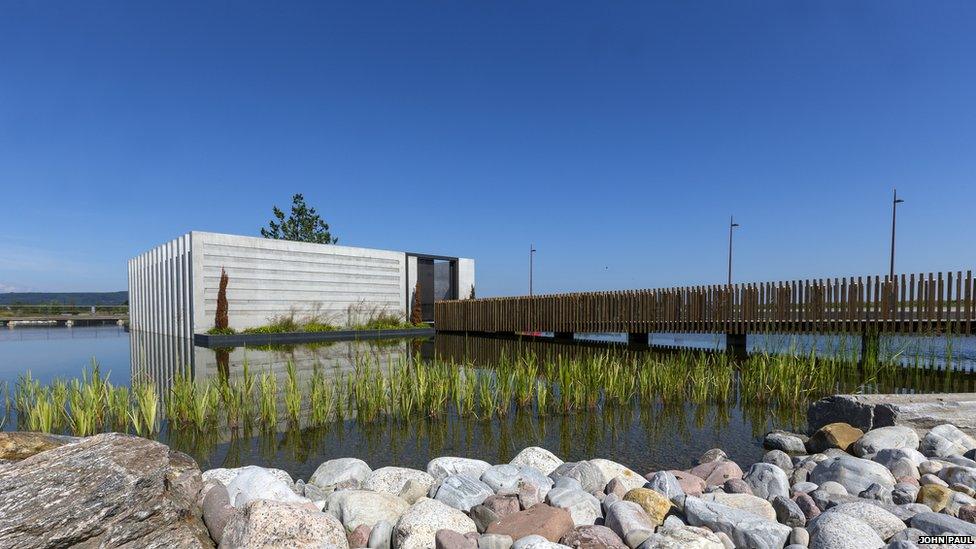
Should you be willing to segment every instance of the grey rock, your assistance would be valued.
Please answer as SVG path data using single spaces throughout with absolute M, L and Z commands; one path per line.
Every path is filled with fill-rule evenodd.
M 918 468 L 912 461 L 910 458 L 904 457 L 890 462 L 887 466 L 889 470 L 896 479 L 907 477 L 918 479 L 920 475 Z
M 802 547 L 807 547 L 809 544 L 809 532 L 805 528 L 799 527 L 794 527 L 791 532 L 789 540 L 791 545 Z
M 556 469 L 559 465 L 563 464 L 562 460 L 544 448 L 536 447 L 527 447 L 517 454 L 509 463 L 519 467 L 531 467 L 541 472 L 544 476 L 549 474 Z
M 559 543 L 575 549 L 627 549 L 627 546 L 620 537 L 609 528 L 599 525 L 583 526 L 575 528 L 563 536 Z
M 227 490 L 231 504 L 237 507 L 241 507 L 256 499 L 263 499 L 283 502 L 304 503 L 308 500 L 294 492 L 289 484 L 283 481 L 281 477 L 264 468 L 255 466 L 247 466 L 239 469 L 239 471 L 227 485 Z
M 354 480 L 358 483 L 363 481 L 372 471 L 365 461 L 354 458 L 340 458 L 327 461 L 319 465 L 315 472 L 306 484 L 315 486 L 324 490 L 331 491 L 336 485 L 343 481 Z
M 868 454 L 874 454 L 884 449 L 900 449 L 904 448 L 917 449 L 920 442 L 919 438 L 914 429 L 904 426 L 887 426 L 868 431 L 853 445 L 852 450 L 855 455 L 862 457 Z
M 705 501 L 714 502 L 739 510 L 750 512 L 768 520 L 772 521 L 776 520 L 776 512 L 772 504 L 768 501 L 759 497 L 750 494 L 740 493 L 734 494 L 719 492 L 713 492 L 715 493 L 705 494 L 700 498 Z
M 676 497 L 685 495 L 675 475 L 667 471 L 658 471 L 649 476 L 644 487 L 651 489 L 659 493 L 672 500 Z
M 796 502 L 783 496 L 776 496 L 770 501 L 776 513 L 776 520 L 780 523 L 792 527 L 803 527 L 806 523 L 806 518 L 803 512 L 799 507 Z
M 596 466 L 601 470 L 605 483 L 613 479 L 619 479 L 624 485 L 628 491 L 635 488 L 643 487 L 646 481 L 643 476 L 623 465 L 608 459 L 597 458 L 589 460 L 591 464 Z M 603 490 L 602 486 L 599 491 Z
M 515 541 L 510 536 L 499 534 L 482 534 L 478 539 L 478 549 L 510 549 Z
M 864 502 L 852 502 L 838 505 L 832 508 L 816 520 L 822 520 L 825 514 L 839 513 L 854 517 L 869 526 L 882 540 L 886 540 L 907 527 L 905 523 L 896 516 L 879 506 Z
M 561 549 L 565 547 L 563 545 L 549 541 L 544 537 L 540 535 L 529 535 L 515 541 L 512 546 L 512 549 Z
M 795 485 L 796 484 L 804 483 L 808 481 L 810 469 L 803 467 L 796 467 L 790 474 L 790 482 Z
M 490 466 L 481 476 L 480 480 L 486 484 L 499 494 L 518 494 L 520 484 L 530 483 L 537 487 L 543 499 L 553 484 L 553 480 L 542 474 L 539 470 L 529 466 L 518 466 L 506 464 Z
M 636 548 L 654 533 L 654 525 L 651 519 L 644 510 L 638 504 L 628 501 L 617 501 L 608 507 L 605 519 L 605 525 L 612 530 L 631 548 Z
M 716 502 L 708 502 L 698 498 L 688 497 L 685 502 L 685 513 L 689 524 L 695 526 L 704 526 L 716 532 L 722 532 L 731 538 L 735 545 L 760 549 L 780 549 L 785 545 L 791 531 L 789 527 L 761 517 L 753 513 L 732 508 Z
M 950 424 L 943 424 L 932 428 L 923 438 L 920 445 L 920 449 L 925 456 L 936 457 L 945 457 L 964 454 L 970 450 L 976 449 L 976 439 Z
M 404 513 L 394 527 L 392 538 L 392 546 L 397 549 L 425 549 L 433 546 L 436 532 L 441 529 L 447 529 L 463 534 L 476 531 L 475 523 L 462 512 L 438 501 L 427 498 L 421 498 Z
M 809 482 L 803 482 L 794 484 L 791 488 L 794 492 L 798 492 L 807 493 L 811 492 L 815 490 L 819 487 L 817 484 Z
M 234 516 L 226 526 L 221 544 L 222 547 L 286 547 L 300 549 L 308 549 L 324 547 L 349 548 L 346 534 L 340 522 L 334 516 L 309 509 L 308 505 L 261 499 L 256 499 L 237 509 Z
M 746 494 L 753 495 L 752 489 L 748 483 L 742 479 L 736 478 L 726 480 L 722 487 L 725 492 L 731 494 Z
M 477 479 L 491 466 L 488 462 L 482 460 L 458 457 L 438 457 L 429 461 L 426 470 L 436 481 L 440 481 L 449 476 L 453 475 L 462 474 Z
M 919 538 L 919 536 L 926 535 L 924 531 L 909 527 L 892 536 L 888 543 L 900 541 L 906 541 L 914 544 Z
M 425 491 L 434 484 L 434 478 L 424 471 L 409 468 L 388 466 L 372 471 L 361 481 L 361 489 L 370 490 L 398 496 L 408 481 L 412 480 L 423 486 Z
M 581 488 L 579 483 L 574 480 L 564 477 L 557 481 L 555 486 L 547 493 L 546 500 L 550 506 L 567 510 L 572 518 L 574 526 L 592 525 L 603 516 L 600 501 L 595 497 Z M 564 482 L 571 480 L 573 482 Z
M 824 483 L 830 481 L 839 483 L 851 494 L 858 494 L 866 489 L 873 483 L 888 487 L 894 487 L 895 479 L 887 468 L 875 462 L 850 456 L 838 456 L 820 462 L 810 474 L 810 481 L 820 485 L 820 489 L 824 489 Z
M 441 529 L 435 532 L 434 545 L 436 549 L 477 549 L 478 545 L 478 541 L 466 537 L 462 534 L 449 529 Z
M 230 503 L 228 493 L 224 485 L 217 483 L 213 483 L 206 491 L 202 503 L 202 511 L 203 519 L 212 538 L 218 543 L 221 541 L 225 527 L 235 513 L 234 507 Z
M 391 549 L 391 543 L 394 524 L 388 521 L 381 521 L 372 526 L 366 547 L 372 549 Z
M 891 493 L 892 503 L 897 504 L 901 504 L 912 503 L 916 501 L 919 489 L 919 487 L 910 484 L 900 483 L 895 485 Z
M 101 546 L 208 547 L 214 546 L 197 505 L 203 483 L 199 469 L 193 459 L 162 444 L 139 437 L 111 433 L 94 436 L 46 450 L 0 468 L 0 547 L 65 547 L 75 545 Z
M 582 486 L 583 490 L 590 492 L 602 492 L 609 480 L 605 477 L 602 469 L 595 464 L 589 461 L 581 461 L 577 462 L 568 462 L 560 465 L 548 476 L 555 481 L 562 477 L 567 477 L 577 480 Z
M 688 526 L 682 526 L 669 529 L 661 529 L 647 538 L 639 547 L 639 549 L 725 549 L 725 546 L 718 535 L 704 528 Z
M 490 524 L 499 520 L 502 518 L 496 511 L 484 505 L 475 505 L 470 511 L 469 515 L 475 524 L 477 531 L 482 533 L 485 532 Z
M 341 523 L 347 530 L 351 531 L 362 525 L 373 527 L 377 522 L 385 521 L 393 524 L 409 509 L 409 504 L 401 498 L 385 493 L 363 490 L 344 490 L 331 493 L 326 502 L 326 508 L 329 513 L 337 517 Z
M 725 461 L 729 459 L 727 455 L 721 448 L 713 448 L 703 453 L 696 461 L 696 465 L 718 461 Z
M 891 504 L 892 502 L 892 495 L 893 487 L 884 487 L 876 483 L 873 483 L 865 490 L 858 494 L 858 497 L 864 499 L 869 499 Z
M 784 431 L 773 431 L 766 434 L 763 441 L 763 447 L 768 450 L 780 450 L 789 454 L 800 454 L 805 453 L 805 441 L 806 437 Z
M 955 484 L 959 484 L 976 490 L 976 468 L 965 467 L 953 465 L 945 468 L 938 474 L 942 479 L 950 485 Z
M 784 471 L 787 475 L 791 474 L 794 468 L 791 458 L 784 452 L 780 450 L 769 450 L 764 456 L 762 460 L 763 462 L 775 465 Z
M 900 448 L 898 449 L 883 449 L 872 455 L 864 457 L 888 467 L 895 461 L 901 459 L 906 458 L 913 463 L 916 467 L 929 459 L 916 449 L 906 448 Z
M 920 477 L 919 481 L 920 485 L 924 485 L 933 484 L 945 487 L 948 487 L 948 483 L 937 476 L 932 474 L 925 474 Z
M 752 490 L 753 495 L 768 500 L 778 495 L 789 498 L 790 492 L 790 485 L 789 480 L 785 472 L 778 466 L 768 463 L 757 463 L 752 465 L 743 477 L 743 480 L 749 485 Z
M 428 487 L 424 481 L 420 481 L 416 479 L 408 479 L 399 492 L 397 496 L 411 505 L 423 497 L 431 497 L 437 490 L 440 486 L 439 482 L 433 484 Z
M 885 549 L 918 549 L 918 546 L 914 543 L 910 541 L 904 540 L 896 540 L 888 543 L 885 547 Z
M 911 527 L 922 531 L 929 535 L 940 535 L 946 533 L 976 536 L 976 525 L 942 513 L 924 512 L 915 515 L 910 521 Z
M 434 499 L 460 510 L 467 512 L 473 507 L 482 503 L 487 497 L 492 496 L 494 492 L 491 487 L 477 479 L 464 474 L 453 474 L 445 478 L 438 489 Z
M 884 547 L 884 540 L 867 524 L 855 517 L 847 514 L 835 512 L 825 512 L 812 521 L 808 529 L 810 536 L 810 549 L 849 549 L 853 548 L 876 549 Z

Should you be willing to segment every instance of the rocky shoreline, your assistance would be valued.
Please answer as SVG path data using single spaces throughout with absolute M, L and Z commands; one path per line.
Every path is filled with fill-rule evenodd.
M 976 537 L 976 439 L 950 424 L 938 425 L 923 433 L 902 425 L 863 431 L 846 423 L 830 423 L 808 436 L 776 430 L 766 435 L 764 459 L 744 469 L 718 448 L 689 461 L 687 470 L 640 472 L 603 458 L 567 463 L 543 448 L 525 448 L 509 464 L 492 464 L 476 459 L 443 456 L 430 461 L 425 471 L 398 467 L 371 468 L 365 461 L 351 457 L 326 461 L 307 479 L 294 480 L 285 471 L 254 466 L 201 472 L 192 458 L 148 439 L 113 433 L 79 439 L 32 433 L 0 433 L 0 547 L 235 547 L 419 549 L 536 549 L 569 547 L 585 549 L 730 548 L 903 548 L 940 546 L 918 543 L 922 536 L 955 535 L 952 547 Z

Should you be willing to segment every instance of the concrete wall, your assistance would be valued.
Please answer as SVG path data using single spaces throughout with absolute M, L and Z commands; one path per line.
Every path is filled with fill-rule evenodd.
M 303 320 L 314 316 L 332 324 L 347 326 L 362 322 L 378 312 L 388 312 L 408 318 L 417 271 L 417 259 L 402 252 L 296 242 L 202 232 L 192 232 L 137 256 L 128 263 L 131 326 L 134 330 L 190 338 L 195 333 L 203 333 L 213 327 L 221 269 L 225 270 L 229 279 L 227 292 L 229 326 L 236 330 L 268 324 L 273 318 L 294 312 L 296 319 Z M 474 261 L 469 259 L 458 259 L 459 298 L 466 299 L 474 282 Z

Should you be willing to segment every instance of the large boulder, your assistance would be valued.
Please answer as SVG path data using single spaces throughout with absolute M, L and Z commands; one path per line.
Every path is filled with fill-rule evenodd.
M 372 471 L 368 464 L 363 460 L 355 458 L 339 458 L 324 462 L 318 466 L 308 482 L 324 490 L 331 491 L 337 484 L 352 481 L 357 484 L 365 480 Z
M 299 549 L 316 549 L 324 547 L 340 549 L 349 548 L 346 535 L 340 522 L 334 516 L 315 510 L 308 505 L 257 499 L 243 506 L 228 523 L 224 531 L 221 547 L 235 548 L 240 547 L 285 547 Z
M 806 438 L 796 434 L 779 430 L 775 430 L 766 434 L 763 441 L 763 447 L 768 450 L 780 450 L 790 454 L 802 454 L 806 453 L 805 443 Z
M 768 520 L 776 520 L 777 517 L 776 512 L 771 502 L 759 497 L 745 493 L 735 493 L 713 492 L 701 495 L 702 500 L 715 502 L 736 509 L 749 512 Z
M 399 495 L 408 481 L 413 481 L 423 487 L 424 492 L 434 484 L 434 478 L 424 471 L 409 468 L 389 466 L 372 471 L 361 483 L 362 489 L 387 493 L 393 495 Z
M 473 507 L 480 504 L 495 493 L 491 487 L 477 479 L 464 474 L 453 474 L 445 478 L 437 489 L 434 498 L 454 508 L 467 512 Z
M 547 494 L 546 501 L 551 507 L 568 510 L 575 526 L 592 525 L 602 516 L 601 502 L 591 494 L 583 490 L 579 483 L 571 479 L 563 478 Z
M 751 466 L 746 474 L 741 479 L 751 487 L 752 494 L 763 499 L 769 500 L 777 496 L 789 497 L 790 491 L 790 484 L 789 479 L 783 469 L 775 465 L 768 463 L 756 463 Z
M 393 524 L 404 514 L 409 507 L 408 503 L 399 497 L 384 493 L 364 490 L 342 490 L 331 493 L 326 501 L 326 511 L 337 517 L 347 530 L 352 531 L 358 527 L 364 525 L 371 528 L 377 523 L 383 521 Z
M 648 488 L 657 492 L 672 500 L 685 495 L 680 483 L 673 473 L 666 471 L 659 471 L 648 475 L 644 487 Z
M 591 493 L 602 492 L 610 479 L 606 477 L 603 470 L 596 464 L 590 461 L 585 461 L 563 463 L 550 473 L 549 477 L 556 481 L 562 478 L 570 478 L 579 482 L 584 490 Z
M 721 532 L 728 536 L 737 547 L 748 547 L 758 549 L 780 549 L 785 545 L 792 528 L 761 517 L 753 513 L 732 508 L 716 502 L 705 501 L 699 498 L 688 497 L 685 502 L 685 514 L 691 526 L 704 526 L 715 532 Z
M 844 451 L 848 451 L 851 446 L 864 435 L 863 431 L 846 423 L 840 422 L 835 422 L 824 426 L 817 430 L 805 444 L 810 453 L 821 453 L 832 448 L 837 448 Z
M 538 496 L 543 499 L 553 484 L 553 480 L 541 473 L 541 471 L 531 466 L 519 466 L 508 464 L 490 466 L 482 475 L 480 479 L 498 494 L 519 494 L 520 484 L 529 483 L 538 488 Z
M 462 512 L 433 499 L 421 498 L 404 513 L 394 527 L 392 541 L 392 546 L 398 549 L 423 549 L 434 547 L 436 532 L 441 529 L 447 529 L 463 534 L 477 531 L 475 524 L 471 519 Z
M 869 454 L 874 454 L 885 449 L 901 449 L 906 448 L 914 450 L 918 448 L 920 440 L 914 429 L 904 426 L 890 426 L 879 428 L 869 431 L 854 443 L 852 450 L 855 455 L 862 457 Z
M 648 488 L 636 488 L 626 493 L 624 497 L 624 501 L 630 501 L 638 504 L 648 515 L 655 527 L 661 525 L 672 507 L 671 501 L 664 495 L 658 492 Z
M 485 532 L 487 534 L 497 534 L 510 536 L 514 541 L 530 535 L 540 535 L 552 542 L 557 542 L 574 527 L 572 517 L 568 511 L 543 504 L 537 504 L 530 508 L 504 517 L 488 526 Z
M 431 475 L 436 481 L 440 481 L 449 476 L 460 474 L 467 475 L 475 479 L 480 478 L 483 473 L 492 465 L 487 462 L 482 460 L 458 457 L 438 457 L 431 460 L 427 466 L 427 473 Z
M 887 540 L 902 530 L 906 529 L 906 524 L 896 516 L 878 505 L 861 501 L 838 504 L 827 510 L 824 515 L 832 513 L 842 513 L 853 517 L 863 522 L 872 528 L 882 540 Z M 822 516 L 817 520 L 822 520 Z
M 871 484 L 876 483 L 883 487 L 892 488 L 896 481 L 890 471 L 881 464 L 868 460 L 846 455 L 842 455 L 826 459 L 817 464 L 810 474 L 809 481 L 822 486 L 826 482 L 831 481 L 836 482 L 843 486 L 849 494 L 859 494 L 868 488 Z
M 613 530 L 630 548 L 635 549 L 653 534 L 656 526 L 661 523 L 655 524 L 652 519 L 638 503 L 630 501 L 616 501 L 607 507 L 605 521 L 605 525 Z
M 53 449 L 68 443 L 78 442 L 81 438 L 34 432 L 0 432 L 0 460 L 18 461 L 42 452 Z
M 855 517 L 844 513 L 823 513 L 812 521 L 807 529 L 810 534 L 810 549 L 849 549 L 853 548 L 866 549 L 877 549 L 884 546 L 884 541 L 869 525 Z
M 931 535 L 940 535 L 946 533 L 972 536 L 976 537 L 976 524 L 970 523 L 943 513 L 924 512 L 914 515 L 910 520 L 910 526 Z
M 241 472 L 250 471 L 256 469 L 261 469 L 275 478 L 279 480 L 294 491 L 296 488 L 295 483 L 290 474 L 286 471 L 282 469 L 253 466 L 245 466 L 234 468 L 220 468 L 210 469 L 202 472 L 202 478 L 204 482 L 216 482 L 228 486 Z
M 588 461 L 597 466 L 603 473 L 604 478 L 609 482 L 612 479 L 618 479 L 627 491 L 636 488 L 644 486 L 646 479 L 641 475 L 621 464 L 607 459 L 597 458 Z
M 946 458 L 953 456 L 960 456 L 976 447 L 976 439 L 950 424 L 943 424 L 933 427 L 923 438 L 920 445 L 922 453 L 930 457 Z
M 563 464 L 562 460 L 546 449 L 538 447 L 527 447 L 517 454 L 509 463 L 519 467 L 531 467 L 540 471 L 545 475 L 552 473 L 558 466 Z
M 263 499 L 285 502 L 303 503 L 309 500 L 296 494 L 294 490 L 279 477 L 264 468 L 256 466 L 248 466 L 240 469 L 230 482 L 226 486 L 231 504 L 237 507 L 241 507 L 256 499 Z
M 62 547 L 84 544 L 90 546 L 199 547 L 212 547 L 213 543 L 203 522 L 197 502 L 202 486 L 200 471 L 192 458 L 149 439 L 113 433 L 94 436 L 45 451 L 0 468 L 0 547 Z

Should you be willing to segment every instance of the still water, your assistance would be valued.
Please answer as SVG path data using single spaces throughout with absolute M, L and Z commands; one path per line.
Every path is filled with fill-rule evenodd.
M 507 417 L 482 420 L 446 415 L 440 417 L 364 423 L 352 419 L 315 429 L 288 429 L 283 425 L 278 432 L 213 430 L 205 433 L 164 427 L 159 439 L 195 457 L 204 469 L 252 464 L 283 468 L 298 478 L 308 478 L 321 461 L 351 455 L 366 460 L 373 468 L 390 465 L 424 468 L 431 457 L 450 455 L 478 458 L 494 463 L 508 462 L 522 447 L 545 446 L 567 461 L 604 457 L 629 465 L 641 472 L 690 466 L 693 459 L 709 448 L 720 447 L 743 464 L 762 458 L 761 436 L 771 428 L 804 429 L 805 406 L 776 412 L 740 403 L 697 405 L 690 403 L 639 405 L 605 408 L 592 411 L 540 416 L 518 409 Z M 136 375 L 151 380 L 164 392 L 176 372 L 188 366 L 196 382 L 205 382 L 216 376 L 239 377 L 246 360 L 252 373 L 275 372 L 282 388 L 287 363 L 294 364 L 303 385 L 317 366 L 336 379 L 353 369 L 358 357 L 369 353 L 380 365 L 417 356 L 427 359 L 437 356 L 458 362 L 490 364 L 502 357 L 528 351 L 543 357 L 605 351 L 602 345 L 579 345 L 535 340 L 526 342 L 444 335 L 429 339 L 331 343 L 268 348 L 207 349 L 179 339 L 143 333 L 129 333 L 115 325 L 65 328 L 21 328 L 0 330 L 0 383 L 12 389 L 19 375 L 27 371 L 45 384 L 58 377 L 75 378 L 94 359 L 113 384 L 128 384 Z M 976 355 L 974 338 L 930 339 L 920 342 L 889 341 L 883 344 L 902 360 L 907 356 L 926 356 L 935 365 L 943 364 L 948 348 L 955 368 L 971 369 Z M 836 348 L 842 344 L 825 340 L 756 336 L 753 344 L 772 350 Z M 722 347 L 725 343 L 712 336 L 681 335 L 651 336 L 655 344 L 703 348 Z M 976 391 L 974 375 L 965 373 L 954 379 L 950 390 Z M 885 387 L 887 391 L 946 390 L 942 387 Z M 8 418 L 5 429 L 16 428 L 16 418 Z M 616 336 L 606 334 L 592 339 L 615 340 Z

